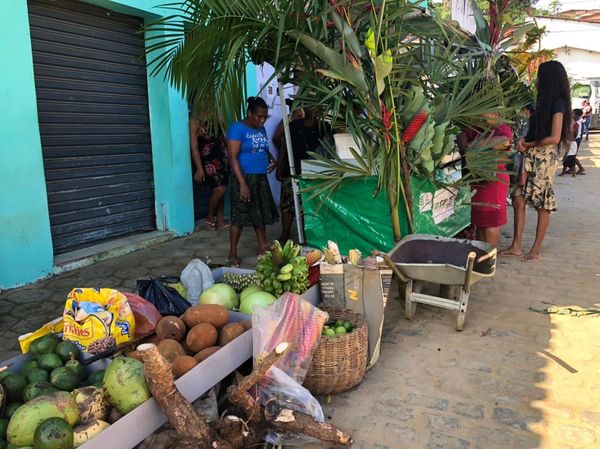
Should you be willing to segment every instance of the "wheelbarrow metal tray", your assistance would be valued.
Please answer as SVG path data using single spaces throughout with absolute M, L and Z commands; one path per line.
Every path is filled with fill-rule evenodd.
M 496 265 L 496 248 L 484 242 L 450 238 L 425 234 L 413 234 L 402 239 L 388 254 L 400 272 L 408 279 L 446 285 L 463 285 L 465 281 L 466 264 L 469 253 L 475 252 L 476 256 L 473 271 L 470 277 L 470 286 L 484 278 L 488 278 L 494 276 Z

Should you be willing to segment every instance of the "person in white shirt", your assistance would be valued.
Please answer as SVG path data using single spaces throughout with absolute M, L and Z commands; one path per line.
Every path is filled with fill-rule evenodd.
M 585 112 L 581 109 L 574 109 L 573 112 L 578 125 L 578 133 L 577 137 L 575 141 L 577 145 L 577 153 L 579 149 L 581 144 L 583 134 L 584 126 L 583 113 Z M 579 158 L 575 157 L 575 163 L 577 167 L 577 175 L 585 175 L 586 172 L 579 159 Z
M 579 127 L 578 118 L 575 111 L 572 111 L 571 118 L 571 127 L 570 129 L 571 133 L 570 138 L 568 144 L 568 152 L 563 161 L 563 167 L 562 172 L 558 175 L 561 176 L 567 174 L 576 175 L 576 157 L 578 149 L 576 139 L 579 134 Z

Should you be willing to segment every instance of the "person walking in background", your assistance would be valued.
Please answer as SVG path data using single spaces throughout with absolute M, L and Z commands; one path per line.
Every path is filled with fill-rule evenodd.
M 562 176 L 566 174 L 571 174 L 574 178 L 576 175 L 576 166 L 577 144 L 576 140 L 579 133 L 579 128 L 578 118 L 573 110 L 571 117 L 571 127 L 570 140 L 568 143 L 568 152 L 563 160 L 563 167 L 562 171 L 558 176 Z
M 583 116 L 582 114 L 583 126 L 583 135 L 585 136 L 585 140 L 588 141 L 589 139 L 589 133 L 593 111 L 591 106 L 589 100 L 583 100 L 582 104 Z
M 239 267 L 240 263 L 237 253 L 237 246 L 244 226 L 253 226 L 258 242 L 258 257 L 266 252 L 266 225 L 272 224 L 278 221 L 278 212 L 271 191 L 267 175 L 275 169 L 277 162 L 269 150 L 269 143 L 264 125 L 268 117 L 268 106 L 261 97 L 249 97 L 247 101 L 247 114 L 244 119 L 230 125 L 227 134 L 227 146 L 230 157 L 230 164 L 234 175 L 231 180 L 231 212 L 230 249 L 227 264 L 234 267 Z
M 573 110 L 578 127 L 578 133 L 575 140 L 577 147 L 577 154 L 581 144 L 583 132 L 583 121 L 582 117 L 583 113 L 583 110 L 578 108 Z M 576 155 L 575 159 L 575 163 L 577 167 L 577 175 L 585 175 L 586 172 L 580 161 Z
M 225 195 L 229 177 L 229 164 L 226 145 L 223 136 L 214 137 L 208 136 L 206 122 L 196 118 L 191 114 L 189 120 L 191 154 L 196 170 L 193 176 L 194 181 L 212 189 L 212 193 L 209 199 L 206 221 L 207 230 L 215 230 L 226 229 L 230 226 L 224 221 L 224 207 Z
M 558 161 L 558 143 L 567 144 L 570 139 L 571 130 L 569 117 L 571 109 L 570 91 L 568 76 L 562 64 L 557 61 L 548 61 L 539 66 L 537 82 L 537 101 L 535 111 L 530 121 L 530 126 L 527 136 L 517 144 L 517 150 L 524 153 L 524 167 L 527 177 L 522 193 L 524 201 L 515 206 L 515 232 L 511 246 L 499 254 L 504 255 L 521 256 L 522 239 L 525 220 L 525 203 L 535 208 L 537 212 L 537 224 L 534 244 L 528 253 L 523 257 L 523 261 L 534 261 L 541 258 L 542 244 L 549 225 L 550 213 L 557 210 L 556 198 L 553 188 L 553 183 Z

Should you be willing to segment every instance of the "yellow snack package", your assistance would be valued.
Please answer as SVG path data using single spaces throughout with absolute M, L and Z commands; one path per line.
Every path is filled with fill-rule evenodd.
M 63 339 L 72 341 L 78 345 L 81 350 L 86 351 L 91 343 L 102 338 L 112 336 L 118 345 L 133 339 L 135 331 L 135 319 L 126 296 L 117 290 L 105 288 L 75 288 L 68 294 L 63 315 Z

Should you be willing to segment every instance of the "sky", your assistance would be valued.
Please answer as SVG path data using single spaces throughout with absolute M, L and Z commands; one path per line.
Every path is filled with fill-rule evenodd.
M 563 11 L 575 9 L 600 9 L 600 0 L 560 0 L 561 5 L 560 10 Z M 540 0 L 534 4 L 539 7 L 545 7 L 549 5 L 553 0 Z

